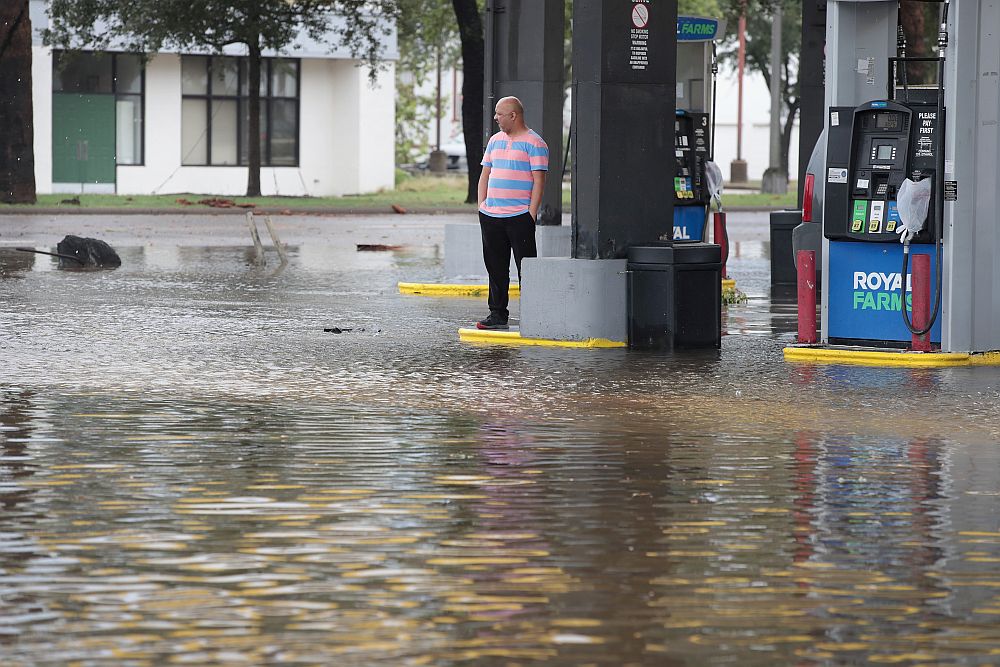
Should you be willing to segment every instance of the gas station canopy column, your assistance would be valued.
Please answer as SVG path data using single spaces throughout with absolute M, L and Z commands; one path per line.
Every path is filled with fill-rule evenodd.
M 647 0 L 576 0 L 574 7 L 573 42 L 573 208 L 573 257 L 583 259 L 623 258 L 630 246 L 655 241 L 673 229 L 674 127 L 676 88 L 677 1 L 652 3 Z
M 488 0 L 486 15 L 486 67 L 483 146 L 497 129 L 493 119 L 495 103 L 504 96 L 516 96 L 524 103 L 526 124 L 543 137 L 549 148 L 549 173 L 539 212 L 538 225 L 560 225 L 562 204 L 563 134 L 564 0 Z

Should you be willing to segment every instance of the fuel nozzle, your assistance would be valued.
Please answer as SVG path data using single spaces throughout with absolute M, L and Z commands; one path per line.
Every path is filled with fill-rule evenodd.
M 942 52 L 948 47 L 949 39 L 949 35 L 947 27 L 947 19 L 950 0 L 945 0 L 943 8 L 941 23 L 940 22 L 938 37 L 938 47 Z

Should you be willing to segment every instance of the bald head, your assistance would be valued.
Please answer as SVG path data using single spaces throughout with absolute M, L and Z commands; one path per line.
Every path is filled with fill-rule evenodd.
M 523 117 L 523 106 L 521 102 L 517 97 L 512 96 L 508 96 L 500 99 L 497 104 L 497 110 L 503 109 L 508 112 L 513 111 L 517 113 L 518 115 Z
M 527 128 L 523 116 L 523 106 L 519 99 L 512 96 L 500 98 L 496 105 L 494 119 L 501 130 L 509 135 L 516 135 L 524 132 Z

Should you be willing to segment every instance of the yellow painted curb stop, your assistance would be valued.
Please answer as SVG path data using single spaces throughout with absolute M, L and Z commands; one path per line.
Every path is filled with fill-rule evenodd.
M 489 290 L 488 285 L 474 284 L 443 284 L 399 282 L 398 287 L 401 294 L 432 296 L 464 296 L 479 297 L 488 296 Z M 520 283 L 511 283 L 509 289 L 509 297 L 520 297 Z
M 812 346 L 791 346 L 784 348 L 784 357 L 786 361 L 795 361 L 834 364 L 846 364 L 872 366 L 920 368 L 974 366 L 1000 366 L 1000 352 L 971 353 L 913 352 L 900 350 L 890 351 Z
M 444 284 L 430 283 L 398 282 L 398 289 L 401 294 L 424 296 L 436 296 L 440 297 L 449 296 L 483 297 L 488 296 L 489 289 L 487 284 Z M 509 289 L 509 298 L 520 298 L 520 283 L 511 283 Z M 722 284 L 723 291 L 735 288 L 737 282 L 733 279 L 723 279 Z
M 473 342 L 535 346 L 579 348 L 625 348 L 627 343 L 599 338 L 595 338 L 578 341 L 564 341 L 547 339 L 522 337 L 519 331 L 489 330 L 481 330 L 473 328 L 459 328 L 459 338 L 464 342 Z

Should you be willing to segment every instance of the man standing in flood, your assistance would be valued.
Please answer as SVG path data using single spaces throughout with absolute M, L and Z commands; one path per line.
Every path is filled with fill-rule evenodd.
M 523 106 L 516 97 L 504 97 L 496 103 L 494 119 L 501 130 L 491 137 L 484 152 L 482 173 L 478 185 L 478 198 L 484 259 L 489 279 L 489 315 L 475 325 L 480 329 L 508 329 L 509 264 L 512 251 L 520 278 L 522 257 L 536 257 L 535 225 L 544 187 L 549 158 L 546 142 L 525 124 Z

